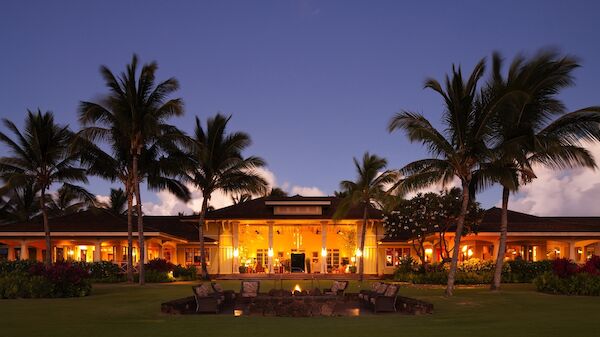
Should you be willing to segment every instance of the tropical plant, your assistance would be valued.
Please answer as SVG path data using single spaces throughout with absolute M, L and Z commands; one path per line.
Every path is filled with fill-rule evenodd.
M 387 161 L 383 158 L 370 154 L 366 151 L 360 163 L 357 158 L 353 158 L 357 176 L 355 181 L 343 180 L 340 184 L 340 189 L 348 193 L 340 202 L 335 214 L 334 218 L 338 219 L 343 217 L 353 207 L 361 207 L 363 210 L 363 217 L 358 255 L 359 269 L 358 267 L 359 278 L 362 282 L 364 275 L 364 258 L 363 254 L 366 236 L 366 231 L 369 218 L 369 208 L 376 206 L 376 201 L 380 199 L 385 195 L 387 186 L 392 184 L 397 179 L 397 175 L 392 171 L 386 169 Z
M 58 189 L 56 193 L 47 201 L 49 214 L 52 217 L 70 214 L 82 211 L 90 207 L 95 207 L 97 204 L 95 196 L 88 191 L 83 187 L 67 185 L 64 185 Z
M 468 78 L 463 78 L 461 68 L 453 67 L 451 76 L 446 76 L 445 87 L 434 79 L 427 79 L 425 87 L 433 90 L 442 96 L 444 103 L 442 118 L 445 127 L 444 131 L 439 131 L 421 114 L 406 111 L 396 114 L 392 119 L 388 127 L 388 131 L 404 130 L 411 142 L 419 142 L 426 146 L 433 158 L 415 161 L 404 166 L 399 172 L 405 177 L 399 181 L 394 188 L 404 191 L 417 190 L 435 183 L 449 184 L 455 177 L 459 179 L 462 187 L 461 208 L 456 223 L 454 246 L 459 247 L 469 203 L 473 196 L 469 193 L 473 175 L 479 167 L 480 163 L 485 162 L 490 155 L 485 142 L 491 137 L 491 120 L 496 106 L 504 97 L 494 97 L 488 100 L 483 100 L 477 84 L 484 74 L 485 62 L 480 60 Z M 452 296 L 459 252 L 455 247 L 453 251 L 446 291 L 446 296 Z
M 0 189 L 0 194 L 18 188 L 27 188 L 27 185 L 33 185 L 33 190 L 39 193 L 39 201 L 44 227 L 46 247 L 46 262 L 49 266 L 52 261 L 52 251 L 48 209 L 47 203 L 49 190 L 54 184 L 61 183 L 65 188 L 78 189 L 72 182 L 87 182 L 86 171 L 78 166 L 78 154 L 72 150 L 73 135 L 67 126 L 62 126 L 55 123 L 53 114 L 49 112 L 42 113 L 39 109 L 36 113 L 28 111 L 25 120 L 24 133 L 21 133 L 15 124 L 7 119 L 3 119 L 4 124 L 14 135 L 16 139 L 14 140 L 4 133 L 0 132 L 0 141 L 8 146 L 12 156 L 0 158 L 0 174 L 5 183 Z
M 96 140 L 106 140 L 114 152 L 115 171 L 111 171 L 96 167 L 91 171 L 102 174 L 111 180 L 118 179 L 123 183 L 129 199 L 128 206 L 128 223 L 132 223 L 131 199 L 135 196 L 139 246 L 140 252 L 144 252 L 143 217 L 140 184 L 147 178 L 149 187 L 154 186 L 160 189 L 166 188 L 180 196 L 185 196 L 188 192 L 184 185 L 174 179 L 166 178 L 178 175 L 182 168 L 171 156 L 177 156 L 180 152 L 176 146 L 186 138 L 177 128 L 167 123 L 169 118 L 183 114 L 183 102 L 180 98 L 168 99 L 179 87 L 178 81 L 173 77 L 156 84 L 155 74 L 158 67 L 156 61 L 143 65 L 138 78 L 138 58 L 134 54 L 131 62 L 117 78 L 106 65 L 101 67 L 101 73 L 110 92 L 101 102 L 80 102 L 80 122 L 86 127 L 80 134 L 92 143 Z M 144 262 L 139 264 L 139 282 L 144 285 Z M 129 268 L 128 274 L 131 278 L 131 242 L 128 256 Z M 93 154 L 104 159 L 111 156 L 103 154 L 98 151 Z M 148 166 L 153 161 L 156 165 Z M 98 164 L 97 160 L 89 160 Z M 171 155 L 165 156 L 165 151 Z
M 231 198 L 233 205 L 236 205 L 244 203 L 251 200 L 252 199 L 252 195 L 247 193 L 242 193 L 238 195 L 232 195 Z
M 36 196 L 38 191 L 35 191 L 33 183 L 29 183 L 8 190 L 0 199 L 0 223 L 23 222 L 27 222 L 39 214 L 40 209 L 38 200 Z
M 518 56 L 513 60 L 505 79 L 502 73 L 503 60 L 498 53 L 493 56 L 493 72 L 491 84 L 487 87 L 488 97 L 501 96 L 510 91 L 515 93 L 498 105 L 497 112 L 493 119 L 492 157 L 489 162 L 482 164 L 480 172 L 474 174 L 474 188 L 479 189 L 498 182 L 502 187 L 502 206 L 499 247 L 494 276 L 491 289 L 496 290 L 500 288 L 508 228 L 508 205 L 510 192 L 518 192 L 521 185 L 531 182 L 535 177 L 534 167 L 543 166 L 555 169 L 582 167 L 595 168 L 596 164 L 591 154 L 583 146 L 581 142 L 600 141 L 600 107 L 590 107 L 566 114 L 565 106 L 558 98 L 559 91 L 574 84 L 572 72 L 579 66 L 577 60 L 568 56 L 561 57 L 554 51 L 542 51 L 530 59 Z M 556 116 L 561 116 L 556 119 L 551 119 Z
M 111 188 L 108 202 L 102 206 L 107 209 L 112 213 L 117 215 L 121 215 L 127 213 L 127 196 L 122 188 L 115 189 Z
M 201 259 L 201 274 L 204 279 L 208 279 L 208 274 L 206 262 L 204 238 L 204 221 L 212 194 L 217 191 L 221 191 L 231 194 L 264 194 L 267 189 L 267 182 L 254 170 L 265 165 L 263 159 L 253 156 L 245 157 L 241 154 L 251 143 L 250 136 L 242 132 L 227 133 L 226 128 L 231 117 L 226 117 L 218 113 L 217 115 L 208 119 L 206 129 L 202 126 L 200 119 L 196 117 L 195 131 L 189 155 L 192 160 L 193 165 L 188 175 L 187 179 L 201 191 L 203 199 L 199 216 L 198 229 Z

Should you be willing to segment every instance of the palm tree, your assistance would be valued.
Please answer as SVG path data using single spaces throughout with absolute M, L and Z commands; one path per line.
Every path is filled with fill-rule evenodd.
M 407 164 L 399 172 L 405 176 L 395 187 L 404 191 L 415 190 L 436 183 L 448 184 L 456 177 L 461 181 L 462 197 L 460 215 L 457 220 L 452 259 L 447 281 L 446 295 L 450 297 L 453 293 L 455 275 L 457 266 L 460 240 L 464 229 L 464 222 L 469 203 L 473 196 L 469 192 L 473 174 L 489 155 L 486 143 L 491 134 L 490 121 L 496 106 L 504 98 L 498 97 L 488 100 L 483 100 L 477 84 L 485 72 L 485 60 L 480 60 L 468 78 L 464 79 L 460 68 L 453 67 L 451 76 L 446 76 L 445 88 L 435 79 L 426 80 L 425 87 L 433 90 L 442 96 L 444 103 L 443 122 L 445 130 L 439 131 L 421 114 L 404 111 L 395 115 L 389 124 L 388 131 L 404 130 L 411 142 L 419 142 L 426 146 L 432 157 Z
M 209 278 L 206 263 L 204 237 L 204 221 L 212 194 L 217 191 L 221 191 L 231 194 L 264 194 L 267 189 L 267 182 L 254 170 L 265 165 L 263 159 L 253 156 L 245 157 L 241 154 L 251 143 L 250 136 L 242 132 L 227 133 L 226 128 L 231 117 L 226 117 L 219 114 L 207 120 L 206 129 L 202 126 L 200 120 L 196 117 L 195 131 L 191 146 L 191 151 L 189 155 L 194 165 L 188 175 L 188 180 L 194 184 L 202 193 L 203 199 L 199 216 L 198 229 L 199 235 L 202 277 Z
M 111 188 L 108 202 L 103 205 L 103 208 L 108 209 L 112 214 L 119 215 L 124 215 L 127 211 L 127 201 L 128 197 L 122 188 L 115 189 Z
M 87 182 L 86 171 L 76 166 L 78 159 L 77 153 L 71 151 L 72 135 L 67 126 L 56 125 L 52 112 L 43 113 L 39 110 L 35 113 L 28 110 L 25 122 L 24 133 L 20 132 L 14 123 L 4 118 L 3 123 L 14 135 L 16 139 L 12 139 L 0 131 L 0 141 L 7 145 L 13 156 L 0 158 L 0 174 L 6 183 L 0 189 L 0 193 L 17 188 L 23 188 L 32 183 L 33 189 L 39 193 L 39 201 L 44 227 L 46 246 L 46 264 L 52 264 L 52 251 L 50 229 L 48 218 L 47 198 L 49 189 L 56 183 Z
M 268 194 L 268 198 L 269 197 L 281 198 L 289 196 L 287 195 L 289 194 L 282 189 L 278 187 L 273 187 Z
M 500 95 L 511 90 L 519 93 L 499 106 L 497 115 L 493 119 L 494 138 L 493 155 L 490 162 L 482 165 L 481 171 L 474 175 L 474 188 L 478 189 L 494 183 L 499 183 L 502 187 L 502 206 L 499 244 L 494 276 L 491 289 L 497 291 L 500 287 L 508 229 L 508 205 L 510 193 L 519 191 L 520 186 L 536 178 L 533 168 L 537 165 L 558 169 L 581 167 L 596 168 L 595 160 L 587 150 L 581 146 L 581 141 L 600 141 L 600 107 L 590 107 L 566 114 L 564 104 L 556 97 L 561 89 L 573 85 L 572 71 L 579 66 L 573 57 L 561 57 L 553 51 L 542 51 L 528 61 L 522 56 L 515 57 L 505 80 L 501 72 L 503 61 L 497 52 L 493 57 L 493 79 L 489 89 L 491 95 Z M 554 121 L 550 122 L 556 115 L 563 115 Z
M 59 188 L 54 196 L 47 201 L 48 207 L 49 215 L 54 217 L 79 212 L 88 208 L 89 207 L 96 207 L 96 197 L 84 188 L 68 184 L 63 184 L 62 188 Z
M 173 148 L 173 142 L 184 139 L 184 135 L 175 127 L 166 123 L 170 117 L 183 115 L 183 102 L 180 98 L 168 99 L 168 97 L 178 89 L 179 85 L 175 77 L 156 84 L 155 74 L 158 67 L 156 62 L 143 65 L 138 78 L 138 58 L 134 53 L 131 63 L 127 65 L 126 70 L 117 77 L 105 66 L 101 66 L 101 73 L 110 92 L 101 103 L 82 102 L 80 106 L 80 122 L 87 127 L 84 135 L 91 140 L 101 139 L 108 141 L 119 154 L 123 164 L 121 170 L 130 173 L 120 178 L 124 183 L 126 192 L 135 195 L 139 246 L 140 253 L 144 252 L 143 216 L 140 186 L 144 178 L 141 172 L 147 172 L 140 159 L 151 146 L 155 146 L 155 154 L 160 154 L 163 150 Z M 139 285 L 145 284 L 143 259 L 139 266 Z M 170 182 L 166 182 L 159 179 L 157 183 L 165 187 L 171 186 Z M 167 161 L 164 156 L 154 155 L 161 163 Z
M 355 181 L 344 180 L 340 184 L 341 190 L 347 193 L 340 202 L 336 211 L 334 218 L 338 219 L 343 217 L 351 207 L 357 207 L 359 206 L 363 208 L 363 220 L 361 234 L 360 246 L 358 255 L 359 259 L 359 278 L 362 282 L 364 275 L 364 258 L 363 256 L 367 225 L 369 218 L 369 210 L 377 200 L 381 200 L 386 193 L 386 187 L 391 184 L 396 180 L 397 176 L 393 171 L 385 170 L 387 163 L 385 159 L 366 152 L 363 156 L 361 163 L 354 157 L 354 163 L 357 173 L 357 177 Z
M 13 188 L 6 191 L 5 195 L 0 198 L 0 223 L 24 222 L 28 222 L 40 213 L 39 202 L 36 196 L 37 192 L 34 188 L 33 183 L 29 183 L 24 185 Z
M 247 193 L 243 193 L 236 196 L 237 195 L 232 195 L 231 198 L 233 205 L 238 205 L 246 202 L 252 200 L 252 195 Z

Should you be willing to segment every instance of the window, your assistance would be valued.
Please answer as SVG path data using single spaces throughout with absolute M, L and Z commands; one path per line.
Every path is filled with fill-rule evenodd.
M 262 266 L 266 266 L 268 263 L 268 249 L 257 249 L 256 254 L 256 263 Z
M 327 258 L 326 256 L 327 266 L 329 268 L 338 268 L 340 264 L 340 253 L 339 249 L 328 249 Z
M 394 267 L 399 265 L 402 258 L 406 257 L 411 255 L 411 249 L 409 248 L 387 248 L 386 251 L 386 266 L 389 267 Z
M 198 265 L 198 267 L 201 263 L 200 249 L 198 248 L 185 248 L 184 252 L 185 256 L 185 261 L 186 265 Z M 207 265 L 210 265 L 210 250 L 207 248 L 205 248 L 205 252 L 206 262 Z

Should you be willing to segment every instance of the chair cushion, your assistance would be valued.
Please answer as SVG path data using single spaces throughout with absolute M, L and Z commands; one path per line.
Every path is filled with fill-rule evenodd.
M 373 305 L 374 304 L 376 303 L 376 298 L 371 298 L 370 301 Z
M 388 285 L 384 283 L 380 283 L 375 290 L 376 293 L 379 294 L 384 294 L 386 291 L 388 287 Z
M 205 284 L 201 284 L 201 285 L 194 287 L 193 288 L 194 294 L 198 297 L 207 297 L 211 292 L 209 287 Z
M 340 290 L 342 290 L 344 289 L 344 285 L 343 283 L 338 281 L 334 281 L 334 282 L 331 288 L 331 292 L 336 293 Z
M 244 297 L 255 296 L 258 292 L 258 283 L 256 282 L 243 282 L 242 289 L 242 296 Z
M 383 283 L 379 282 L 373 282 L 371 285 L 371 289 L 374 291 L 376 291 L 377 287 Z
M 222 293 L 223 292 L 223 288 L 220 284 L 216 283 L 215 284 L 214 282 L 213 287 L 216 292 Z
M 394 285 L 389 285 L 386 291 L 385 292 L 384 296 L 389 297 L 395 296 L 398 288 L 398 286 Z

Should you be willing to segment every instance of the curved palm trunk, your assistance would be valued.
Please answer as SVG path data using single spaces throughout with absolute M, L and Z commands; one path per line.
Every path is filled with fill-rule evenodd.
M 368 204 L 366 204 L 364 208 L 363 217 L 363 222 L 361 230 L 360 252 L 361 252 L 359 259 L 359 281 L 363 282 L 364 276 L 364 249 L 366 236 L 366 232 L 368 217 Z
M 51 236 L 50 232 L 49 223 L 45 199 L 46 197 L 45 188 L 44 186 L 41 190 L 40 207 L 42 211 L 44 231 L 45 233 L 45 239 L 46 249 L 45 264 L 49 266 L 52 264 L 52 255 Z M 20 253 L 23 254 L 23 252 Z
M 507 234 L 508 228 L 508 204 L 510 192 L 508 188 L 503 187 L 502 196 L 501 224 L 500 227 L 500 237 L 499 241 L 498 254 L 496 258 L 496 262 L 493 282 L 491 286 L 491 290 L 499 290 L 501 283 L 501 277 L 504 259 L 506 248 Z
M 133 196 L 129 182 L 127 187 L 126 185 L 127 205 L 127 218 L 128 238 L 127 261 L 127 280 L 130 284 L 134 282 L 133 267 Z
M 133 172 L 134 188 L 136 200 L 136 211 L 138 231 L 138 250 L 139 266 L 138 270 L 139 278 L 139 284 L 144 286 L 145 282 L 145 270 L 144 266 L 145 260 L 145 248 L 144 239 L 143 218 L 141 198 L 140 187 L 138 172 L 138 155 L 133 155 Z
M 204 223 L 208 205 L 208 198 L 204 195 L 201 210 L 199 220 L 198 229 L 200 248 L 201 270 L 201 278 L 205 280 L 209 280 L 209 276 L 206 263 L 205 246 L 204 236 L 203 231 Z
M 459 216 L 457 220 L 452 257 L 449 273 L 448 274 L 447 287 L 445 291 L 446 296 L 452 296 L 454 287 L 455 277 L 457 268 L 458 258 L 460 250 L 460 243 L 464 227 L 464 223 L 468 208 L 469 199 L 470 199 L 469 193 L 469 189 L 470 181 L 465 180 L 462 184 L 462 189 L 463 194 L 462 199 L 461 210 Z

